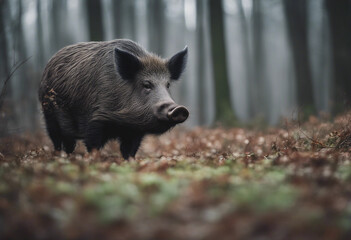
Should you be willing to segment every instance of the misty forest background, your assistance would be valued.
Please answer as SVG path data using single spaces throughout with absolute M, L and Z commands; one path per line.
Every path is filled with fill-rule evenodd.
M 109 40 L 119 38 L 129 38 L 139 43 L 148 50 L 167 58 L 188 45 L 189 49 L 189 59 L 186 73 L 173 90 L 173 95 L 176 101 L 189 107 L 192 117 L 186 122 L 189 126 L 208 125 L 218 122 L 229 124 L 253 122 L 257 121 L 277 125 L 283 116 L 291 118 L 301 111 L 307 114 L 334 114 L 346 109 L 351 97 L 351 0 L 177 0 L 115 0 L 0 0 L 0 89 L 4 96 L 0 102 L 0 136 L 43 128 L 37 96 L 37 88 L 45 65 L 51 56 L 62 47 L 76 42 Z M 9 81 L 5 84 L 13 69 L 28 58 L 30 59 L 17 69 Z

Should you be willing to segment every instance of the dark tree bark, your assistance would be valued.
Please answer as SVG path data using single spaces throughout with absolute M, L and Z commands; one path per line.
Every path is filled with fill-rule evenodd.
M 0 58 L 2 61 L 2 63 L 0 65 L 0 72 L 1 76 L 8 76 L 9 72 L 9 68 L 10 68 L 8 60 L 9 59 L 8 56 L 7 51 L 8 45 L 5 33 L 5 25 L 4 20 L 6 16 L 4 15 L 5 5 L 8 3 L 4 0 L 0 0 Z M 6 79 L 1 79 L 0 83 L 3 84 L 3 81 Z M 4 86 L 1 85 L 0 91 Z
M 36 23 L 37 29 L 37 37 L 38 53 L 37 51 L 38 59 L 38 63 L 40 67 L 43 67 L 44 63 L 44 57 L 43 50 L 42 50 L 44 46 L 43 41 L 43 30 L 42 26 L 41 9 L 41 0 L 37 0 L 36 8 L 37 14 L 37 19 Z
M 11 92 L 9 88 L 9 84 L 6 85 L 6 78 L 9 76 L 10 72 L 10 68 L 9 64 L 7 51 L 8 45 L 5 33 L 5 25 L 4 20 L 6 16 L 5 15 L 5 6 L 8 3 L 4 0 L 0 0 L 0 59 L 2 60 L 0 66 L 0 77 L 1 75 L 0 84 L 0 137 L 7 135 L 8 115 L 3 103 L 5 102 L 5 94 L 7 98 L 9 95 L 10 91 Z
M 51 15 L 52 23 L 51 21 L 50 38 L 50 42 L 51 42 L 53 46 L 55 51 L 60 49 L 60 48 L 66 44 L 65 40 L 66 36 L 64 32 L 65 28 L 64 24 L 62 24 L 63 19 L 62 18 L 62 14 L 65 9 L 66 4 L 66 0 L 62 0 L 58 1 L 54 1 L 52 2 Z
M 262 12 L 262 0 L 253 0 L 253 11 L 252 15 L 253 37 L 253 79 L 251 89 L 252 97 L 253 101 L 252 106 L 254 112 L 261 116 L 267 111 L 267 106 L 265 105 L 266 101 L 264 98 L 266 92 L 265 85 L 266 75 L 264 65 L 264 58 L 265 60 L 264 51 L 264 40 L 263 36 L 264 28 Z
M 215 120 L 223 123 L 224 124 L 229 124 L 235 122 L 235 116 L 231 106 L 230 94 L 230 90 L 228 82 L 228 75 L 226 59 L 225 39 L 224 30 L 224 19 L 223 12 L 222 1 L 216 0 L 209 0 L 210 31 L 211 39 L 211 49 L 213 64 L 213 69 L 215 85 L 215 105 L 216 109 Z
M 334 85 L 333 100 L 333 112 L 337 113 L 350 106 L 351 102 L 351 0 L 326 0 L 326 8 L 329 19 L 332 52 L 333 74 Z
M 113 14 L 114 24 L 114 38 L 122 38 L 122 33 L 123 35 L 122 29 L 123 23 L 122 19 L 123 13 L 123 5 L 124 1 L 117 0 L 119 1 L 112 1 Z
M 198 99 L 199 124 L 203 124 L 205 119 L 205 112 L 206 110 L 204 105 L 205 101 L 205 82 L 204 84 L 205 75 L 204 68 L 206 63 L 205 62 L 205 57 L 204 53 L 205 49 L 204 42 L 205 35 L 204 16 L 204 12 L 205 8 L 204 4 L 207 3 L 203 0 L 197 0 L 196 5 L 197 18 L 196 21 L 197 21 L 196 28 L 197 26 L 196 33 L 197 50 L 197 71 L 196 69 L 197 75 L 198 87 L 197 91 Z
M 315 110 L 312 83 L 312 78 L 310 66 L 310 60 L 307 33 L 308 35 L 307 13 L 308 15 L 307 6 L 307 0 L 284 0 L 284 7 L 287 26 L 290 43 L 293 56 L 293 60 L 296 77 L 297 89 L 297 97 L 298 105 L 306 110 L 310 111 L 312 114 Z
M 104 32 L 103 34 L 102 12 L 102 8 L 101 1 L 99 0 L 87 0 L 88 19 L 90 36 L 90 40 L 93 41 L 99 41 L 103 40 Z

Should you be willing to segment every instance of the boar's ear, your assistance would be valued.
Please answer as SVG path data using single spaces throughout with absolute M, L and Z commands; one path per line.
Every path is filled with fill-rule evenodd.
M 171 79 L 176 80 L 180 77 L 185 68 L 187 60 L 188 47 L 186 46 L 183 50 L 179 52 L 172 57 L 171 57 L 167 63 L 167 66 L 169 70 L 171 75 Z
M 123 79 L 133 79 L 139 70 L 141 69 L 142 65 L 140 61 L 137 57 L 130 53 L 125 51 L 118 48 L 115 48 L 114 52 L 115 60 L 116 65 L 118 73 L 120 74 Z

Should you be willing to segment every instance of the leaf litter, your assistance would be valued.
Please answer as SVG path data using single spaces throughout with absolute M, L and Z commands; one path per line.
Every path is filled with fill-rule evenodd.
M 263 129 L 227 128 L 197 128 L 188 130 L 177 128 L 167 134 L 157 137 L 147 137 L 138 153 L 136 162 L 126 162 L 120 156 L 118 143 L 111 142 L 102 150 L 99 159 L 87 154 L 81 142 L 74 154 L 53 155 L 49 141 L 44 133 L 23 135 L 0 139 L 0 239 L 9 239 L 196 239 L 348 239 L 351 233 L 351 141 L 350 112 L 332 120 L 322 121 L 315 118 L 300 125 L 293 122 L 287 122 L 280 127 Z

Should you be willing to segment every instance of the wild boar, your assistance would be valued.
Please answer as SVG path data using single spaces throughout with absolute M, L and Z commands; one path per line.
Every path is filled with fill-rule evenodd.
M 183 122 L 189 117 L 189 112 L 186 107 L 176 104 L 170 95 L 169 89 L 173 82 L 179 79 L 186 65 L 188 51 L 187 47 L 169 59 L 163 59 L 154 54 L 148 52 L 139 45 L 131 40 L 118 39 L 104 42 L 86 42 L 68 46 L 58 51 L 49 61 L 43 73 L 39 89 L 39 99 L 41 103 L 48 134 L 53 143 L 55 150 L 59 151 L 63 149 L 66 153 L 72 153 L 76 145 L 76 140 L 83 139 L 88 152 L 101 149 L 110 140 L 119 140 L 123 159 L 134 158 L 143 138 L 147 134 L 161 134 L 178 124 Z

